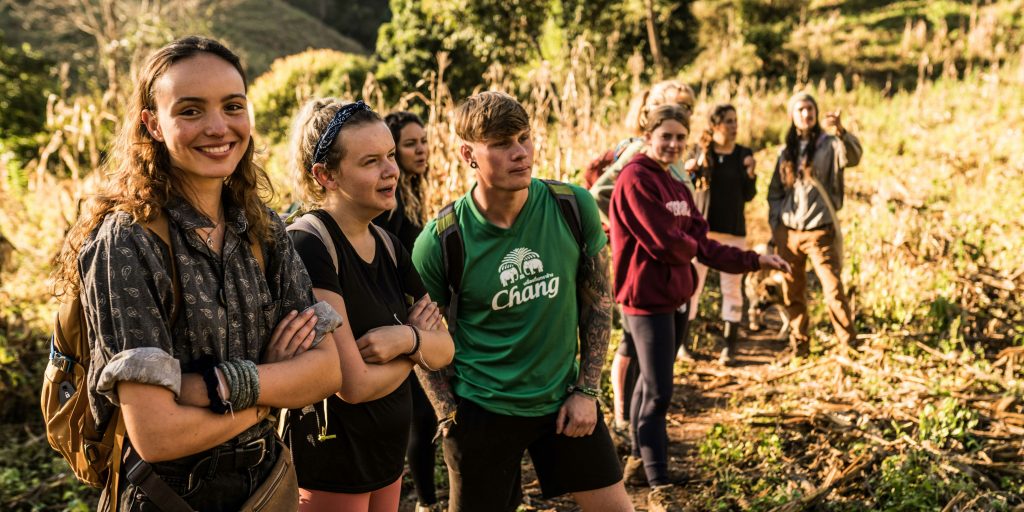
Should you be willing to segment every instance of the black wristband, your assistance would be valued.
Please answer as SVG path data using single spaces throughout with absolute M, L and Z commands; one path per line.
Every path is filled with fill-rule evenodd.
M 216 414 L 226 414 L 230 409 L 228 405 L 220 396 L 218 390 L 219 382 L 216 373 L 216 366 L 209 366 L 202 369 L 201 374 L 207 389 L 208 398 L 210 402 L 209 409 Z
M 421 342 L 420 334 L 418 329 L 413 325 L 409 324 L 408 326 L 411 328 L 414 334 L 414 346 L 412 350 L 404 354 L 406 356 L 411 356 L 415 354 L 419 350 Z

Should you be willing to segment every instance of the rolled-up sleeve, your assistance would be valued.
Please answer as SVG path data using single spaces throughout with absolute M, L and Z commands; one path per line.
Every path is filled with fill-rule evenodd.
M 103 368 L 98 377 L 97 392 L 110 400 L 113 405 L 119 405 L 116 384 L 121 381 L 133 382 L 153 385 L 167 388 L 173 392 L 176 398 L 180 395 L 181 379 L 181 369 L 179 361 L 163 350 L 153 347 L 140 347 L 125 350 L 114 355 Z
M 116 385 L 120 380 L 165 386 L 177 395 L 180 389 L 180 365 L 174 357 L 168 323 L 173 305 L 173 287 L 171 278 L 165 267 L 162 251 L 152 236 L 125 214 L 114 214 L 104 221 L 93 239 L 84 245 L 79 256 L 83 310 L 88 329 L 92 360 L 89 371 L 89 382 L 98 385 L 102 380 L 106 391 L 98 391 L 116 404 Z

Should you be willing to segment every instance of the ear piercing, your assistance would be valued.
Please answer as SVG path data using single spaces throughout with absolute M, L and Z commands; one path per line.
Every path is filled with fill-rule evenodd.
M 474 169 L 476 169 L 479 167 L 477 162 L 474 160 L 470 162 L 470 167 Z

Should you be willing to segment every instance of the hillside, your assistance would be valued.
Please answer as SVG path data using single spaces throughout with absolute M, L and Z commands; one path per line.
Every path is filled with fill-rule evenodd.
M 216 4 L 211 24 L 211 33 L 222 39 L 242 57 L 250 77 L 254 78 L 268 69 L 275 59 L 301 52 L 309 48 L 332 49 L 350 53 L 366 54 L 366 49 L 355 40 L 342 35 L 308 14 L 280 0 L 230 0 Z

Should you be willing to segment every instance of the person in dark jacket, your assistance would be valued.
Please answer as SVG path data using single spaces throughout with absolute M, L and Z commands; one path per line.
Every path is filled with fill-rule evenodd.
M 640 371 L 640 377 L 634 391 L 631 410 L 633 452 L 627 463 L 627 471 L 642 464 L 652 490 L 648 500 L 652 510 L 667 509 L 666 496 L 671 484 L 668 474 L 666 416 L 673 389 L 673 362 L 688 316 L 676 310 L 687 302 L 695 291 L 696 273 L 691 261 L 695 258 L 716 269 L 728 272 L 753 271 L 762 267 L 789 270 L 788 264 L 776 255 L 763 255 L 720 244 L 709 238 L 707 221 L 701 216 L 691 193 L 685 185 L 669 176 L 668 167 L 681 156 L 689 130 L 688 115 L 676 106 L 663 106 L 648 114 L 644 127 L 647 149 L 633 158 L 619 176 L 612 197 L 610 211 L 616 301 L 620 303 L 633 334 Z
M 779 157 L 768 189 L 769 217 L 773 239 L 780 255 L 793 266 L 793 273 L 787 276 L 784 296 L 790 323 L 790 354 L 802 358 L 809 353 L 808 321 L 806 298 L 806 263 L 810 260 L 821 283 L 830 318 L 840 345 L 847 348 L 856 342 L 856 332 L 848 299 L 841 280 L 842 258 L 842 235 L 837 214 L 843 205 L 845 168 L 858 165 L 863 151 L 858 139 L 844 128 L 839 111 L 826 114 L 823 125 L 819 123 L 817 102 L 810 94 L 798 93 L 789 100 L 790 127 L 786 139 L 786 144 Z
M 730 104 L 721 104 L 714 108 L 709 117 L 709 126 L 699 145 L 696 155 L 684 163 L 684 168 L 695 177 L 696 197 L 709 226 L 709 237 L 721 243 L 743 249 L 747 247 L 744 207 L 756 194 L 755 160 L 751 149 L 736 143 L 738 122 L 736 108 Z M 722 300 L 721 315 L 725 325 L 725 345 L 719 360 L 722 364 L 731 365 L 735 356 L 735 345 L 743 308 L 742 274 L 722 272 L 720 278 Z M 697 288 L 689 304 L 689 321 L 695 319 L 700 296 L 709 268 L 698 262 L 696 266 L 698 278 Z

